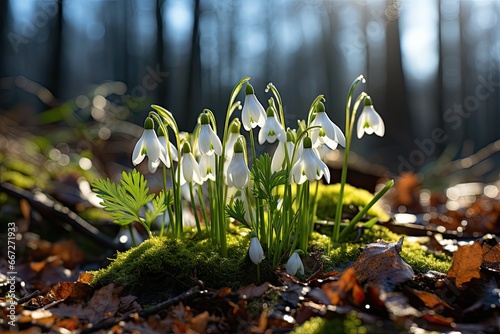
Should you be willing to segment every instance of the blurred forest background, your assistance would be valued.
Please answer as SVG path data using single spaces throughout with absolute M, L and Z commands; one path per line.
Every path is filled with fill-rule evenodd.
M 91 129 L 87 137 L 102 141 L 111 140 L 117 132 L 126 133 L 131 139 L 122 145 L 130 154 L 152 103 L 162 105 L 174 114 L 182 130 L 192 131 L 203 108 L 209 108 L 219 116 L 222 123 L 231 89 L 241 78 L 249 76 L 263 105 L 271 95 L 264 92 L 267 83 L 273 82 L 282 94 L 289 127 L 296 127 L 296 120 L 304 118 L 311 102 L 319 94 L 325 94 L 327 111 L 340 128 L 344 127 L 344 106 L 348 88 L 353 79 L 362 73 L 368 81 L 361 89 L 369 93 L 386 124 L 386 135 L 382 139 L 371 136 L 353 142 L 353 149 L 371 163 L 381 164 L 394 173 L 420 170 L 446 152 L 454 159 L 465 157 L 489 146 L 489 154 L 500 149 L 500 0 L 442 0 L 276 0 L 231 1 L 191 0 L 22 0 L 1 0 L 0 5 L 0 119 L 2 131 L 9 131 L 11 124 L 34 131 L 49 124 Z M 492 154 L 487 163 L 468 160 L 461 163 L 475 175 L 490 180 L 499 180 L 499 154 Z

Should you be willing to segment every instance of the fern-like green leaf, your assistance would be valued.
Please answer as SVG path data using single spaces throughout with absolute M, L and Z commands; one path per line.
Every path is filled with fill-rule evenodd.
M 133 222 L 139 222 L 144 223 L 144 219 L 139 216 L 139 210 L 154 198 L 155 194 L 149 194 L 149 189 L 144 176 L 135 170 L 130 173 L 123 172 L 120 184 L 113 183 L 110 179 L 101 179 L 95 180 L 92 184 L 93 189 L 103 201 L 102 204 L 105 210 L 111 214 L 117 224 L 122 225 L 127 225 Z

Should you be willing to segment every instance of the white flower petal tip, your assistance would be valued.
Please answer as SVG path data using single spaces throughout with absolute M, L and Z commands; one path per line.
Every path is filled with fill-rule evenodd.
M 251 260 L 254 264 L 259 264 L 265 258 L 263 249 L 257 237 L 252 237 L 250 243 L 249 251 L 249 255 Z
M 294 276 L 299 272 L 300 275 L 304 275 L 304 266 L 299 254 L 295 251 L 290 257 L 287 262 L 286 265 L 286 271 L 289 275 Z

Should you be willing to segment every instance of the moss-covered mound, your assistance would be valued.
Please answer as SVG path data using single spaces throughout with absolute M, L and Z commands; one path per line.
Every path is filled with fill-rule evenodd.
M 174 292 L 185 290 L 200 280 L 208 287 L 213 288 L 229 287 L 235 288 L 265 281 L 276 283 L 276 277 L 266 258 L 261 264 L 261 273 L 260 282 L 257 277 L 257 266 L 252 263 L 248 256 L 249 237 L 245 236 L 229 234 L 228 239 L 228 258 L 222 257 L 208 239 L 200 240 L 191 239 L 179 240 L 155 237 L 144 242 L 140 245 L 122 253 L 118 253 L 116 257 L 109 266 L 94 273 L 93 285 L 102 285 L 114 282 L 125 286 L 135 293 L 168 290 Z M 325 271 L 345 268 L 357 259 L 363 246 L 378 239 L 382 239 L 388 242 L 394 242 L 399 240 L 400 236 L 381 226 L 376 226 L 364 233 L 360 243 L 347 243 L 334 248 L 330 244 L 330 237 L 314 232 L 310 244 L 310 251 L 323 254 L 321 260 Z M 405 241 L 403 245 L 402 257 L 417 273 L 432 270 L 446 272 L 450 266 L 450 259 L 428 254 L 418 245 Z
M 135 292 L 161 287 L 175 291 L 183 290 L 192 286 L 200 279 L 206 286 L 213 288 L 226 287 L 237 288 L 257 281 L 257 268 L 250 260 L 248 256 L 248 237 L 236 235 L 228 235 L 228 258 L 222 257 L 211 243 L 209 239 L 199 240 L 192 239 L 180 240 L 156 237 L 145 241 L 140 245 L 122 253 L 118 253 L 116 257 L 109 266 L 94 272 L 94 285 L 102 285 L 114 282 L 125 286 Z M 261 266 L 262 274 L 261 279 L 271 280 L 272 272 L 264 260 Z

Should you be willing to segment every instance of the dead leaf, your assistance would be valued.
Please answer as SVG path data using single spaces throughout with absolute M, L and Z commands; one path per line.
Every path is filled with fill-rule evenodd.
M 245 287 L 239 288 L 238 292 L 243 299 L 257 298 L 260 297 L 266 292 L 270 285 L 268 282 L 266 282 L 258 286 L 256 286 L 253 284 L 251 284 Z
M 497 244 L 493 246 L 489 244 L 489 243 L 485 241 L 482 246 L 483 252 L 483 258 L 482 267 L 489 270 L 496 272 L 500 272 L 500 243 L 497 243 Z
M 452 265 L 447 274 L 447 277 L 451 279 L 455 279 L 455 283 L 457 287 L 461 288 L 463 284 L 471 281 L 471 279 L 475 278 L 479 279 L 481 277 L 480 273 L 480 269 L 483 259 L 483 253 L 482 248 L 478 241 L 468 245 L 464 245 L 458 248 L 458 250 L 454 253 Z
M 364 299 L 364 295 L 363 290 L 358 284 L 356 278 L 354 269 L 348 267 L 340 277 L 338 281 L 331 282 L 327 283 L 322 286 L 322 291 L 325 293 L 329 300 L 331 305 L 342 305 L 346 303 L 348 297 L 354 297 L 351 298 L 354 303 L 358 305 L 362 303 Z
M 387 243 L 384 241 L 368 244 L 364 249 L 353 266 L 357 280 L 361 284 L 367 284 L 372 286 L 376 286 L 381 290 L 388 292 L 393 291 L 394 287 L 413 278 L 415 274 L 412 268 L 401 258 L 399 254 L 402 248 L 403 236 L 397 243 Z

